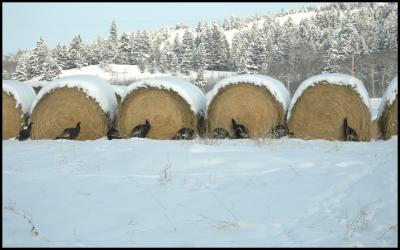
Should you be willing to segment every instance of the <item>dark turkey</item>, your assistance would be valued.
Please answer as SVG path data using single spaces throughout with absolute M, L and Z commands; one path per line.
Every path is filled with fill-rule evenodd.
M 348 127 L 347 116 L 344 120 L 343 128 L 344 130 L 345 140 L 348 141 L 359 141 L 359 139 L 358 135 L 354 129 L 349 126 Z
M 274 139 L 278 139 L 285 136 L 289 133 L 287 125 L 281 125 L 281 124 L 271 129 L 272 130 L 268 133 L 269 137 L 270 137 Z
M 56 139 L 68 139 L 72 140 L 76 139 L 80 132 L 80 122 L 78 122 L 75 128 L 66 128 L 64 131 L 60 136 L 56 137 Z
M 119 130 L 113 127 L 107 132 L 107 136 L 108 140 L 117 139 L 121 139 L 122 137 L 120 135 Z
M 235 120 L 233 119 L 232 118 L 232 123 L 236 138 L 239 139 L 244 139 L 249 138 L 249 134 L 248 130 L 245 126 L 241 124 L 237 124 Z
M 134 137 L 145 138 L 149 131 L 151 127 L 147 119 L 146 118 L 146 122 L 147 123 L 138 125 L 132 129 L 132 131 L 131 136 Z
M 27 128 L 22 129 L 19 134 L 20 135 L 16 138 L 20 141 L 22 141 L 28 139 L 30 137 L 31 129 L 33 122 L 30 122 Z
M 180 139 L 188 140 L 193 139 L 194 131 L 193 129 L 189 128 L 184 128 L 180 129 L 177 133 L 172 139 L 177 140 L 182 140 Z
M 227 132 L 224 128 L 215 128 L 211 135 L 212 138 L 215 139 L 221 139 L 230 138 L 230 134 L 229 136 L 228 130 Z

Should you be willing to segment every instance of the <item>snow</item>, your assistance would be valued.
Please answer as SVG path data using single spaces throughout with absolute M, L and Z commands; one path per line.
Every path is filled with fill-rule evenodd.
M 112 86 L 114 90 L 117 95 L 122 96 L 125 91 L 127 86 L 121 85 L 112 85 Z
M 304 91 L 309 87 L 315 86 L 318 82 L 326 81 L 330 83 L 330 84 L 351 86 L 360 96 L 360 97 L 372 115 L 370 106 L 370 99 L 367 91 L 362 81 L 352 76 L 344 74 L 336 73 L 324 73 L 322 74 L 316 75 L 309 78 L 302 82 L 296 90 L 290 102 L 289 111 L 288 110 L 287 120 L 289 120 L 291 113 L 292 109 L 296 103 L 299 97 L 301 97 Z
M 381 101 L 376 118 L 380 118 L 386 106 L 388 105 L 388 106 L 392 105 L 396 98 L 398 94 L 398 78 L 396 75 L 389 84 L 383 95 L 381 99 Z
M 381 102 L 381 98 L 370 98 L 371 110 L 372 115 L 371 118 L 372 121 L 376 119 L 378 114 L 379 107 Z
M 48 84 L 48 81 L 44 81 L 32 80 L 27 80 L 29 81 L 25 81 L 23 82 L 33 87 L 42 87 Z
M 35 106 L 38 102 L 44 95 L 57 88 L 67 87 L 71 88 L 76 87 L 83 90 L 83 92 L 87 94 L 87 96 L 91 97 L 98 102 L 101 108 L 105 113 L 109 113 L 111 119 L 114 120 L 116 112 L 117 102 L 114 92 L 114 90 L 111 85 L 101 78 L 89 75 L 74 75 L 72 76 L 62 77 L 54 80 L 50 82 L 40 90 L 32 105 L 30 112 L 31 114 L 33 111 Z
M 144 87 L 154 87 L 154 88 L 170 90 L 174 91 L 178 94 L 190 105 L 190 109 L 196 114 L 204 114 L 205 108 L 205 97 L 201 89 L 189 82 L 184 80 L 172 77 L 156 77 L 144 79 L 134 82 L 127 87 L 125 92 L 123 96 L 121 96 L 121 103 L 128 94 L 136 89 Z
M 207 102 L 207 107 L 209 106 L 212 100 L 217 94 L 220 89 L 229 85 L 241 83 L 248 83 L 253 84 L 257 86 L 262 86 L 266 87 L 279 103 L 283 106 L 285 113 L 290 101 L 290 95 L 288 91 L 283 84 L 279 81 L 271 77 L 263 75 L 255 74 L 240 74 L 242 75 L 237 75 L 225 78 L 226 79 L 221 80 L 214 85 L 212 89 L 208 92 L 206 96 Z
M 290 14 L 284 15 L 286 16 L 278 17 L 276 18 L 280 25 L 283 25 L 290 17 L 294 23 L 298 25 L 303 19 L 311 19 L 314 15 L 315 17 L 315 11 L 309 11 L 307 12 L 302 12 Z
M 22 82 L 15 80 L 3 80 L 2 83 L 2 90 L 7 93 L 12 95 L 14 98 L 16 102 L 16 108 L 20 107 L 22 112 L 25 114 L 28 113 L 29 110 L 34 100 L 36 95 L 35 92 L 32 87 Z
M 124 65 L 110 64 L 103 68 L 98 65 L 94 65 L 83 67 L 79 69 L 63 70 L 60 77 L 77 75 L 81 75 L 83 74 L 96 76 L 102 78 L 106 80 L 112 84 L 126 85 L 131 82 L 147 78 L 156 77 L 167 77 L 172 76 L 172 73 L 167 73 L 156 72 L 152 73 L 146 70 L 142 73 L 137 65 Z M 214 71 L 204 70 L 204 79 L 208 81 L 212 81 L 219 78 L 232 75 L 237 74 L 236 72 L 222 71 Z M 189 75 L 187 75 L 180 73 L 175 73 L 175 77 L 189 81 L 194 81 L 197 76 L 196 72 L 191 71 Z
M 3 141 L 3 197 L 2 234 L 4 247 L 394 247 L 398 246 L 398 177 L 398 136 L 393 136 L 389 141 L 351 142 L 294 139 L 286 138 L 275 140 L 215 140 L 167 141 L 136 138 L 109 141 L 105 138 L 92 141 L 14 140 Z

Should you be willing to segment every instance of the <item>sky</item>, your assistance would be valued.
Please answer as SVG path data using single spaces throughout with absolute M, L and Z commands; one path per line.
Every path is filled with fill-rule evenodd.
M 58 42 L 65 43 L 70 43 L 74 35 L 79 34 L 84 42 L 93 41 L 98 36 L 108 36 L 112 20 L 116 22 L 118 34 L 140 30 L 154 30 L 167 26 L 174 26 L 178 23 L 183 23 L 194 29 L 199 21 L 222 21 L 232 15 L 245 17 L 257 14 L 271 14 L 278 13 L 282 10 L 293 9 L 308 6 L 322 5 L 323 3 L 298 2 L 262 3 L 257 2 L 251 3 L 224 2 L 216 3 L 186 2 L 188 3 L 176 2 L 164 3 L 160 2 L 144 3 L 72 3 L 2 3 L 2 29 L 3 45 L 2 49 L 3 55 L 13 54 L 19 49 L 33 49 L 41 36 L 49 47 L 54 48 Z

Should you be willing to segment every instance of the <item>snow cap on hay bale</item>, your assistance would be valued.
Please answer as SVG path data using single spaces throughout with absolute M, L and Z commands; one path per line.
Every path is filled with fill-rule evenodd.
M 3 114 L 2 121 L 2 139 L 7 139 L 12 138 L 18 136 L 19 132 L 27 122 L 29 115 L 29 111 L 32 103 L 36 95 L 32 87 L 22 82 L 14 80 L 2 80 L 2 106 L 3 104 L 2 110 Z
M 81 122 L 80 126 L 81 128 L 77 140 L 97 139 L 106 135 L 108 129 L 115 118 L 117 103 L 114 91 L 109 83 L 102 79 L 94 76 L 86 75 L 77 75 L 62 77 L 52 81 L 40 90 L 31 108 L 31 114 L 34 125 L 32 129 L 32 139 L 53 139 L 61 134 L 67 128 L 76 127 L 77 122 Z
M 389 139 L 393 135 L 398 135 L 398 107 L 397 109 L 398 101 L 398 77 L 396 76 L 389 84 L 382 97 L 378 111 L 377 117 L 378 125 L 381 129 L 382 137 L 385 139 Z
M 216 83 L 206 96 L 207 100 L 207 126 L 208 132 L 212 132 L 216 128 L 223 128 L 233 135 L 234 133 L 232 126 L 232 118 L 249 129 L 250 137 L 265 137 L 268 132 L 274 127 L 284 123 L 285 116 L 290 100 L 290 94 L 281 82 L 273 78 L 264 75 L 252 74 L 246 74 L 244 75 L 238 75 L 226 78 Z
M 370 130 L 371 120 L 370 101 L 367 90 L 361 80 L 349 75 L 336 73 L 326 73 L 314 76 L 307 79 L 300 84 L 292 98 L 289 108 L 287 118 L 289 130 L 296 138 L 308 139 L 345 140 L 343 129 L 344 118 L 347 117 L 349 126 L 353 128 L 357 133 L 361 141 L 365 141 L 370 140 Z
M 158 77 L 154 78 L 148 78 L 134 82 L 128 86 L 124 93 L 118 115 L 118 124 L 122 137 L 130 137 L 132 129 L 137 125 L 145 123 L 146 118 L 149 121 L 151 128 L 147 136 L 148 138 L 157 139 L 170 139 L 175 136 L 178 130 L 184 127 L 193 129 L 197 135 L 199 121 L 204 114 L 205 106 L 205 97 L 201 89 L 187 81 L 171 77 Z
M 26 81 L 23 82 L 31 86 L 32 86 L 37 95 L 40 90 L 42 88 L 50 82 L 47 81 L 30 80 Z

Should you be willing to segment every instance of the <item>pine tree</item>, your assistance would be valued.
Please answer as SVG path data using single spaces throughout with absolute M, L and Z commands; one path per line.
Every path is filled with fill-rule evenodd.
M 108 48 L 109 49 L 108 54 L 109 58 L 109 63 L 118 63 L 118 40 L 117 27 L 115 21 L 113 20 L 110 28 L 110 32 Z
M 37 41 L 36 47 L 32 50 L 32 54 L 31 52 L 29 59 L 30 69 L 30 74 L 32 77 L 36 77 L 41 75 L 43 71 L 43 65 L 49 53 L 47 46 L 42 38 L 40 37 L 39 41 Z
M 42 81 L 50 81 L 56 78 L 61 72 L 61 68 L 57 63 L 56 59 L 55 59 L 50 56 L 48 56 L 45 61 L 45 62 L 43 66 L 43 72 L 39 80 Z
M 81 68 L 79 67 L 85 66 L 85 61 L 84 54 L 85 54 L 82 41 L 80 35 L 76 35 L 72 40 L 68 50 L 68 58 L 65 64 L 66 69 Z
M 16 69 L 16 79 L 20 81 L 25 81 L 31 79 L 32 77 L 30 73 L 30 64 L 29 62 L 30 52 L 27 52 L 21 56 L 18 62 Z
M 66 45 L 64 44 L 61 45 L 59 42 L 56 47 L 54 52 L 54 56 L 58 65 L 63 69 L 66 69 L 66 63 L 68 59 L 68 50 Z
M 119 64 L 129 64 L 129 55 L 131 51 L 130 45 L 130 41 L 128 35 L 125 33 L 124 32 L 121 36 L 119 44 L 118 59 L 119 60 L 117 60 Z

